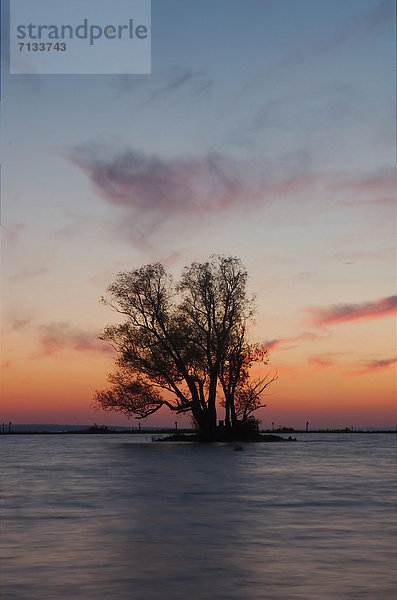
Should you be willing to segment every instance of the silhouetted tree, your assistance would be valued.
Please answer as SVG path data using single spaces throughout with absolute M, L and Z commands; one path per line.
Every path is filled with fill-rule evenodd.
M 112 387 L 96 394 L 97 404 L 106 410 L 114 410 L 143 419 L 164 406 L 178 413 L 190 412 L 202 433 L 209 436 L 215 431 L 217 422 L 216 402 L 218 391 L 223 390 L 227 428 L 235 427 L 239 419 L 244 420 L 255 410 L 261 407 L 260 394 L 275 378 L 249 384 L 250 367 L 259 360 L 266 362 L 267 354 L 247 340 L 247 324 L 253 316 L 253 301 L 246 293 L 247 274 L 238 258 L 217 256 L 204 263 L 196 262 L 185 268 L 180 281 L 176 285 L 161 263 L 151 264 L 130 272 L 119 273 L 115 282 L 108 288 L 110 300 L 102 299 L 104 303 L 125 317 L 124 323 L 107 327 L 101 337 L 112 345 L 117 352 L 117 371 L 108 377 Z
M 273 382 L 277 379 L 277 374 L 272 376 L 268 375 L 260 379 L 251 381 L 247 380 L 238 387 L 235 397 L 235 410 L 238 418 L 243 421 L 247 420 L 250 416 L 254 412 L 260 408 L 266 407 L 262 400 L 262 395 L 265 389 Z

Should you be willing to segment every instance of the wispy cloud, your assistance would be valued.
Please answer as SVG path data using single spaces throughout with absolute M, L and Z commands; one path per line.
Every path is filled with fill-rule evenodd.
M 274 339 L 266 341 L 263 344 L 263 348 L 270 352 L 272 350 L 276 348 L 282 344 L 284 340 L 280 338 L 278 339 Z
M 345 377 L 353 377 L 376 374 L 386 371 L 390 367 L 397 363 L 397 358 L 364 361 L 358 362 L 341 362 L 339 359 L 346 353 L 330 353 L 326 354 L 315 355 L 308 358 L 307 363 L 312 367 L 316 369 L 328 369 L 333 367 L 337 368 L 339 373 Z
M 316 31 L 312 39 L 308 39 L 307 43 L 296 50 L 293 54 L 289 54 L 275 64 L 272 69 L 279 71 L 294 67 L 300 63 L 317 59 L 319 56 L 326 55 L 336 50 L 340 50 L 358 41 L 364 41 L 369 37 L 377 33 L 379 30 L 393 22 L 394 16 L 394 8 L 393 3 L 388 0 L 384 0 L 373 9 L 355 15 L 347 22 L 336 31 L 330 35 L 320 35 Z
M 8 246 L 16 244 L 20 239 L 22 234 L 26 228 L 25 224 L 20 222 L 20 223 L 11 224 L 3 226 L 3 235 L 4 243 Z
M 113 352 L 109 345 L 100 342 L 97 338 L 98 333 L 77 328 L 65 322 L 56 322 L 37 327 L 38 336 L 41 347 L 40 353 L 32 358 L 39 358 L 52 355 L 62 350 L 69 350 L 81 352 L 93 352 L 106 353 Z
M 319 335 L 312 332 L 304 332 L 298 336 L 277 338 L 266 341 L 262 344 L 263 348 L 269 351 L 280 347 L 284 350 L 290 350 L 296 348 L 296 342 L 308 341 L 312 341 L 318 339 Z
M 184 93 L 193 96 L 199 95 L 211 87 L 214 83 L 212 79 L 203 73 L 180 67 L 173 67 L 155 75 L 157 76 L 153 79 L 144 77 L 138 78 L 135 76 L 122 75 L 116 78 L 116 82 L 115 91 L 120 95 L 140 92 L 144 93 L 145 105 L 152 104 L 158 101 L 162 101 L 168 97 L 174 98 L 176 94 Z
M 373 360 L 362 364 L 362 366 L 352 374 L 359 375 L 365 375 L 376 374 L 382 372 L 386 370 L 397 363 L 397 358 L 389 358 L 391 359 Z
M 50 272 L 50 267 L 43 266 L 41 267 L 21 267 L 20 270 L 11 277 L 10 276 L 10 281 L 15 281 L 24 280 L 44 275 Z M 47 262 L 50 262 L 50 258 Z
M 367 263 L 374 261 L 382 261 L 391 259 L 394 260 L 395 256 L 395 248 L 392 244 L 381 249 L 365 248 L 360 247 L 359 249 L 355 250 L 344 249 L 344 250 L 333 253 L 331 257 L 336 260 L 344 262 L 346 264 L 354 264 L 357 262 L 361 262 L 365 261 Z M 348 260 L 348 263 L 344 261 Z
M 368 302 L 353 304 L 341 304 L 335 305 L 325 308 L 314 308 L 308 309 L 311 314 L 314 324 L 321 326 L 340 323 L 362 319 L 373 319 L 388 316 L 397 312 L 397 296 L 389 296 L 391 297 L 382 298 L 373 302 Z
M 370 174 L 351 176 L 344 179 L 332 186 L 334 190 L 349 189 L 356 191 L 361 191 L 374 190 L 384 192 L 395 192 L 397 184 L 397 177 L 395 169 L 382 169 Z
M 310 365 L 316 368 L 327 368 L 335 366 L 337 364 L 335 360 L 335 359 L 328 355 L 318 355 L 307 358 L 307 361 Z
M 254 174 L 248 165 L 242 164 L 215 153 L 193 158 L 184 158 L 166 159 L 153 155 L 148 155 L 132 150 L 109 157 L 100 157 L 98 153 L 88 148 L 79 148 L 70 154 L 70 159 L 88 175 L 98 193 L 111 204 L 145 213 L 156 212 L 166 215 L 177 213 L 201 213 L 207 210 L 224 210 L 237 204 L 240 199 L 244 197 L 249 201 L 257 200 L 261 194 L 262 188 L 259 181 L 259 173 Z
M 397 205 L 397 201 L 395 197 L 389 196 L 382 196 L 380 197 L 364 199 L 362 197 L 351 200 L 345 200 L 340 203 L 344 206 L 358 206 L 373 205 L 382 206 L 388 207 L 386 206 L 394 207 Z
M 32 320 L 33 319 L 27 318 L 15 318 L 11 323 L 11 328 L 14 332 L 15 331 L 23 330 L 31 324 Z
M 294 197 L 297 191 L 308 188 L 317 180 L 317 176 L 304 169 L 299 169 L 292 172 L 286 171 L 260 159 L 238 160 L 226 155 L 214 152 L 203 155 L 188 157 L 165 158 L 132 150 L 111 154 L 104 152 L 97 148 L 87 146 L 75 148 L 65 156 L 89 177 L 97 193 L 110 204 L 128 210 L 130 214 L 150 215 L 151 221 L 172 219 L 176 215 L 199 216 L 209 211 L 213 214 L 226 212 L 244 206 L 244 210 L 270 202 L 278 198 Z
M 153 102 L 157 100 L 163 100 L 165 96 L 169 96 L 177 92 L 186 91 L 191 95 L 196 95 L 201 93 L 211 87 L 213 83 L 212 79 L 200 73 L 195 72 L 189 69 L 181 68 L 174 68 L 165 74 L 165 77 L 158 79 L 159 84 L 153 91 L 149 101 Z
M 117 237 L 146 252 L 150 250 L 153 234 L 168 223 L 188 217 L 190 226 L 194 220 L 196 229 L 204 225 L 205 217 L 210 214 L 212 220 L 240 214 L 268 204 L 281 196 L 293 195 L 297 189 L 309 184 L 303 173 L 285 176 L 281 173 L 275 174 L 270 166 L 259 160 L 239 160 L 217 153 L 210 153 L 193 157 L 166 158 L 131 150 L 112 154 L 90 147 L 79 147 L 68 153 L 67 158 L 88 176 L 97 194 L 116 209 L 107 224 L 107 228 Z

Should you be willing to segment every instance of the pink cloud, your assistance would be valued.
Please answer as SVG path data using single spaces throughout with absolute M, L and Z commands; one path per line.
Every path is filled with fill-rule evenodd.
M 22 330 L 29 326 L 31 322 L 31 319 L 25 318 L 17 318 L 12 321 L 11 325 L 11 329 L 15 331 Z
M 320 326 L 345 322 L 362 319 L 373 319 L 388 316 L 395 313 L 397 309 L 397 296 L 390 296 L 373 302 L 369 302 L 354 304 L 340 304 L 331 306 L 327 308 L 315 308 L 309 309 L 312 315 L 312 319 L 317 326 Z
M 62 350 L 69 350 L 81 352 L 92 352 L 107 353 L 112 352 L 110 346 L 102 342 L 97 339 L 97 333 L 87 331 L 74 327 L 67 323 L 61 322 L 51 323 L 51 324 L 38 326 L 39 339 L 41 346 L 41 351 L 39 355 L 34 357 L 35 358 L 52 355 Z
M 260 172 L 246 165 L 215 153 L 210 153 L 199 157 L 166 159 L 153 155 L 147 155 L 133 150 L 127 151 L 111 156 L 100 157 L 98 153 L 89 149 L 80 148 L 70 153 L 69 158 L 88 175 L 99 195 L 114 205 L 145 213 L 156 212 L 166 216 L 171 216 L 176 213 L 201 213 L 208 210 L 222 210 L 238 204 L 243 197 L 249 202 L 256 202 L 262 194 L 262 189 Z
M 315 369 L 327 369 L 333 367 L 338 367 L 340 375 L 347 377 L 355 377 L 359 376 L 379 373 L 384 371 L 397 362 L 396 358 L 356 362 L 340 362 L 338 359 L 342 357 L 345 353 L 331 353 L 329 354 L 315 355 L 307 359 L 307 363 Z
M 374 191 L 384 194 L 395 193 L 397 186 L 397 177 L 395 169 L 383 169 L 369 174 L 353 176 L 331 186 L 332 189 L 337 190 L 349 190 L 361 192 Z
M 316 368 L 328 368 L 336 365 L 336 363 L 333 359 L 329 357 L 324 355 L 319 355 L 321 356 L 313 356 L 308 358 L 308 363 L 312 366 Z
M 193 156 L 171 158 L 129 150 L 110 153 L 107 149 L 86 146 L 74 148 L 63 156 L 87 175 L 97 194 L 117 210 L 111 223 L 115 235 L 127 239 L 135 246 L 148 250 L 152 235 L 166 223 L 187 215 L 200 226 L 199 217 L 210 214 L 212 219 L 220 216 L 224 219 L 229 214 L 244 214 L 281 198 L 287 198 L 294 202 L 298 192 L 317 183 L 318 176 L 302 168 L 292 168 L 282 169 L 261 159 L 237 159 L 215 152 Z
M 390 359 L 375 360 L 364 363 L 354 374 L 357 375 L 364 375 L 375 374 L 384 371 L 390 367 L 397 363 L 397 358 L 392 358 Z
M 385 207 L 389 206 L 393 207 L 397 205 L 397 201 L 396 198 L 390 197 L 385 197 L 371 198 L 366 200 L 361 198 L 353 200 L 345 200 L 341 202 L 341 205 L 346 206 L 355 206 L 372 205 L 385 206 Z
M 289 344 L 304 341 L 311 341 L 319 338 L 317 334 L 310 332 L 304 332 L 298 336 L 278 338 L 266 341 L 261 346 L 268 351 L 278 348 L 282 347 L 283 350 L 288 350 L 297 347 Z
M 159 214 L 163 218 L 171 218 L 176 214 L 201 214 L 208 211 L 225 211 L 244 203 L 244 207 L 256 206 L 270 199 L 292 195 L 299 190 L 309 187 L 319 179 L 319 175 L 311 173 L 304 169 L 280 171 L 275 166 L 260 159 L 240 160 L 214 152 L 196 156 L 187 157 L 165 158 L 132 150 L 117 153 L 110 155 L 95 148 L 85 147 L 78 147 L 69 152 L 66 157 L 89 177 L 97 193 L 110 204 L 143 214 Z
M 272 349 L 276 348 L 281 344 L 283 343 L 283 339 L 272 339 L 274 340 L 269 340 L 263 343 L 263 348 L 267 350 L 267 351 L 271 351 Z
M 5 243 L 8 245 L 15 244 L 19 241 L 22 234 L 26 228 L 26 225 L 23 223 L 15 223 L 17 224 L 4 225 L 3 234 Z

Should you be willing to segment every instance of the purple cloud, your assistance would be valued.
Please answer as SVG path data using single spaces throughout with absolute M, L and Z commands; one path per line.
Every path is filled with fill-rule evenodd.
M 267 350 L 267 351 L 271 351 L 272 349 L 276 348 L 286 340 L 280 339 L 271 339 L 273 340 L 269 340 L 263 343 L 263 348 Z
M 359 370 L 354 373 L 356 375 L 364 375 L 375 374 L 383 371 L 387 369 L 397 363 L 397 358 L 392 358 L 388 359 L 375 360 L 364 363 Z
M 27 318 L 17 318 L 12 321 L 11 325 L 11 329 L 15 331 L 24 329 L 29 326 L 32 320 Z
M 395 169 L 381 169 L 370 174 L 351 176 L 346 178 L 338 183 L 332 184 L 331 189 L 338 190 L 350 190 L 358 192 L 379 192 L 383 194 L 393 193 L 394 194 L 397 188 L 397 177 Z
M 262 347 L 267 350 L 270 351 L 281 346 L 283 350 L 289 350 L 297 347 L 289 345 L 292 343 L 304 341 L 311 341 L 319 338 L 317 334 L 310 332 L 304 332 L 299 335 L 291 337 L 278 338 L 267 341 L 262 344 Z
M 312 315 L 313 320 L 316 325 L 320 326 L 351 321 L 361 319 L 373 319 L 388 316 L 396 312 L 397 308 L 397 296 L 391 296 L 372 302 L 367 302 L 355 304 L 340 304 L 325 308 L 313 308 L 308 310 Z
M 132 93 L 136 94 L 140 92 L 144 94 L 145 106 L 153 103 L 157 101 L 163 101 L 169 96 L 173 97 L 178 93 L 185 93 L 191 97 L 198 95 L 210 88 L 213 84 L 213 80 L 203 73 L 180 67 L 173 67 L 161 73 L 158 73 L 155 79 L 151 80 L 135 78 L 127 75 L 122 75 L 116 78 L 116 91 L 120 94 L 127 94 Z
M 113 352 L 110 347 L 97 339 L 97 333 L 88 331 L 74 327 L 67 323 L 63 322 L 58 322 L 45 325 L 41 325 L 37 327 L 41 348 L 40 357 L 52 355 L 64 349 L 82 352 L 95 352 L 106 353 Z
M 319 368 L 328 368 L 334 366 L 336 364 L 335 360 L 330 357 L 326 355 L 319 355 L 315 356 L 312 356 L 307 359 L 309 364 L 314 367 Z
M 247 164 L 243 164 L 214 153 L 195 158 L 164 159 L 154 155 L 147 155 L 133 150 L 104 158 L 89 149 L 76 149 L 68 158 L 88 175 L 98 194 L 111 204 L 142 213 L 158 213 L 165 217 L 178 213 L 197 214 L 210 210 L 225 210 L 236 205 L 243 199 L 248 203 L 256 203 L 263 194 L 263 186 L 260 173 Z

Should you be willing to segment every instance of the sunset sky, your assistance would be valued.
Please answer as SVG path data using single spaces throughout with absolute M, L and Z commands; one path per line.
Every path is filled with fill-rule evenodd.
M 249 272 L 249 290 L 256 293 L 258 310 L 251 338 L 269 346 L 271 372 L 278 371 L 279 379 L 268 389 L 267 407 L 261 411 L 262 425 L 327 427 L 392 426 L 396 424 L 395 347 L 395 316 L 397 304 L 395 271 L 394 0 L 152 0 L 152 75 L 3 75 L 2 216 L 2 422 L 137 425 L 136 420 L 96 411 L 91 407 L 94 390 L 103 388 L 115 358 L 105 343 L 96 340 L 101 329 L 116 317 L 98 301 L 118 272 L 156 261 L 164 262 L 177 277 L 184 265 L 216 253 L 240 257 Z M 163 412 L 144 421 L 143 426 L 175 423 L 175 414 Z

